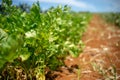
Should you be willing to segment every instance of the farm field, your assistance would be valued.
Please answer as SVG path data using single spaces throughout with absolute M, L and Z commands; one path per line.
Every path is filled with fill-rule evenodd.
M 79 56 L 78 58 L 74 58 L 70 56 L 66 57 L 65 63 L 66 65 L 66 67 L 62 67 L 61 66 L 60 71 L 56 71 L 55 70 L 54 75 L 58 75 L 55 80 L 120 80 L 120 29 L 114 25 L 106 23 L 101 17 L 101 16 L 97 14 L 94 14 L 89 24 L 87 29 L 82 38 L 83 41 L 85 45 L 85 47 L 83 51 Z
M 30 8 L 26 11 L 25 7 L 21 6 L 12 5 L 12 0 L 2 0 L 2 4 L 0 4 L 0 80 L 120 80 L 120 25 L 119 21 L 120 21 L 120 13 L 99 13 L 81 12 L 77 12 L 71 11 L 69 6 L 62 6 L 52 7 L 45 11 L 41 10 L 39 2 L 34 3 Z

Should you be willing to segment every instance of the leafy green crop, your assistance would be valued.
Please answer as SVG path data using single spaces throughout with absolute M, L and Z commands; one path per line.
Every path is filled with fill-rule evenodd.
M 117 13 L 106 13 L 102 14 L 103 18 L 108 22 L 114 24 L 119 27 L 120 27 L 120 13 L 119 12 Z
M 9 5 L 6 4 L 7 9 L 5 11 L 6 14 L 0 14 L 0 68 L 1 68 L 8 65 L 5 65 L 6 62 L 11 62 L 15 65 L 22 66 L 25 70 L 27 74 L 30 74 L 30 71 L 33 70 L 33 73 L 28 77 L 35 76 L 37 77 L 35 78 L 42 78 L 40 77 L 41 75 L 44 79 L 45 69 L 48 68 L 53 69 L 53 70 L 60 66 L 64 64 L 63 60 L 64 60 L 66 55 L 70 54 L 74 57 L 77 57 L 82 50 L 84 46 L 81 40 L 82 35 L 85 30 L 87 24 L 89 20 L 90 14 L 86 14 L 84 15 L 70 12 L 69 7 L 65 6 L 64 7 L 58 6 L 59 7 L 49 9 L 48 11 L 44 13 L 40 13 L 40 9 L 39 2 L 35 3 L 37 4 L 33 4 L 31 8 L 29 13 L 25 12 L 24 12 L 19 8 L 15 6 Z

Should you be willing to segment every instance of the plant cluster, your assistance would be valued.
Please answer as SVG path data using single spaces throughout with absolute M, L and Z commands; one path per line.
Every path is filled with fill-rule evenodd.
M 120 13 L 107 13 L 103 14 L 103 16 L 107 22 L 114 24 L 119 27 L 120 27 Z
M 5 0 L 9 2 L 8 3 L 3 0 L 4 4 L 4 14 L 0 14 L 0 63 L 1 73 L 2 73 L 8 70 L 8 71 L 7 75 L 0 74 L 5 78 L 3 79 L 8 79 L 8 75 L 11 76 L 12 74 L 10 73 L 15 72 L 16 69 L 23 69 L 24 73 L 31 79 L 32 79 L 34 75 L 38 80 L 44 80 L 45 76 L 44 78 L 46 68 L 48 68 L 54 70 L 58 67 L 64 64 L 63 59 L 70 53 L 73 57 L 77 57 L 82 50 L 84 46 L 81 40 L 82 35 L 90 18 L 90 14 L 88 14 L 88 13 L 84 15 L 82 14 L 80 15 L 76 13 L 71 13 L 69 9 L 71 9 L 69 7 L 65 6 L 63 7 L 59 6 L 55 8 L 51 8 L 47 11 L 43 13 L 40 13 L 40 9 L 39 2 L 36 3 L 32 5 L 29 12 L 25 12 L 19 8 L 13 5 L 10 4 L 12 4 L 10 0 Z M 14 65 L 14 70 L 13 68 Z

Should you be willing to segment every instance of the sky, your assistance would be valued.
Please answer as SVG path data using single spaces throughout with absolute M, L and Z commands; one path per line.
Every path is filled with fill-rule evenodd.
M 27 3 L 28 5 L 32 5 L 34 2 L 39 1 L 40 3 L 40 7 L 41 5 L 42 10 L 46 10 L 51 7 L 53 7 L 51 6 L 55 7 L 59 5 L 63 5 L 62 6 L 66 5 L 70 6 L 73 11 L 78 11 L 76 12 L 80 11 L 84 11 L 95 12 L 120 12 L 120 0 L 13 0 L 13 4 L 17 4 L 17 5 L 21 3 Z

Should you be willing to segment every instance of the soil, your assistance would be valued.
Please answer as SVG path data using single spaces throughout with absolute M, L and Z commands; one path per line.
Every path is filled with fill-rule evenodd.
M 66 60 L 64 61 L 66 66 L 61 67 L 60 70 L 53 72 L 52 77 L 52 78 L 48 80 L 53 80 L 54 77 L 54 80 L 120 80 L 120 28 L 117 27 L 111 24 L 106 23 L 100 16 L 95 14 L 96 15 L 93 15 L 92 19 L 89 24 L 87 29 L 82 38 L 83 41 L 85 45 L 85 47 L 83 51 L 79 56 L 80 57 L 74 58 L 70 56 L 66 57 Z

